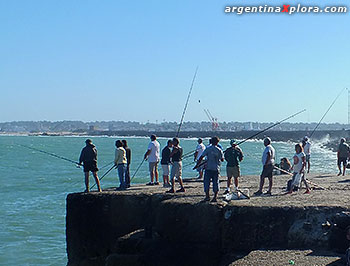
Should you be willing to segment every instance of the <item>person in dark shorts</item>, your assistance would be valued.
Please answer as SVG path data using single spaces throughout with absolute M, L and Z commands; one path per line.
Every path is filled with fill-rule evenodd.
M 339 177 L 342 173 L 343 177 L 345 174 L 347 163 L 349 156 L 350 149 L 348 144 L 346 143 L 346 139 L 344 138 L 342 138 L 338 147 L 337 157 L 338 159 L 338 167 L 339 171 L 338 175 Z M 341 169 L 341 168 L 341 164 L 343 164 L 343 173 Z
M 271 143 L 271 139 L 268 137 L 264 139 L 264 144 L 265 148 L 262 156 L 262 160 L 263 168 L 260 178 L 259 190 L 254 193 L 255 196 L 259 196 L 264 193 L 262 192 L 264 184 L 264 183 L 266 176 L 269 180 L 269 184 L 268 191 L 263 195 L 271 195 L 272 186 L 273 182 L 273 173 L 275 157 L 275 150 L 272 146 Z
M 99 192 L 102 192 L 99 179 L 97 175 L 98 168 L 97 167 L 97 150 L 95 146 L 90 139 L 85 140 L 86 145 L 82 150 L 80 155 L 79 162 L 80 165 L 83 164 L 84 173 L 85 177 L 85 184 L 86 188 L 85 192 L 89 192 L 89 172 L 91 171 L 95 179 L 96 184 Z
M 169 140 L 167 141 L 167 145 L 162 151 L 162 153 L 161 164 L 163 172 L 163 186 L 164 188 L 168 188 L 172 186 L 170 185 L 169 181 L 170 167 L 171 162 L 170 159 L 171 149 L 173 145 L 171 140 Z
M 127 166 L 125 174 L 126 189 L 130 187 L 130 172 L 131 156 L 131 149 L 128 147 L 127 140 L 123 139 L 125 140 L 122 140 L 123 146 L 126 152 Z

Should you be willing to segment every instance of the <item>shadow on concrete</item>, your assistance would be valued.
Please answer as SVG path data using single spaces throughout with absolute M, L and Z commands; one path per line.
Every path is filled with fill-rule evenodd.
M 333 262 L 325 265 L 330 266 L 337 266 L 346 265 L 344 264 L 345 262 L 343 258 L 342 259 L 343 254 L 340 254 L 328 251 L 312 251 L 311 253 L 306 256 L 315 256 L 320 257 L 318 256 L 327 257 L 333 257 L 337 258 L 338 257 L 342 257 Z
M 333 175 L 320 175 L 318 176 L 313 177 L 315 178 L 331 178 L 335 176 Z

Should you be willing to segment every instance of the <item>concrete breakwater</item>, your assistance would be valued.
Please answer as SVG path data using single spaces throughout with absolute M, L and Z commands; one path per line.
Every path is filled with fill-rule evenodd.
M 309 179 L 326 189 L 324 190 L 313 190 L 311 195 L 304 195 L 302 191 L 289 195 L 283 195 L 282 189 L 289 177 L 283 175 L 275 177 L 274 195 L 269 197 L 253 197 L 249 200 L 238 200 L 227 202 L 221 200 L 217 203 L 203 202 L 202 184 L 194 179 L 186 182 L 186 193 L 171 195 L 164 193 L 164 189 L 159 187 L 135 186 L 128 191 L 118 192 L 112 189 L 99 193 L 76 193 L 68 195 L 67 200 L 66 234 L 67 240 L 68 265 L 237 265 L 249 265 L 249 263 L 239 264 L 240 260 L 249 259 L 254 254 L 250 251 L 264 249 L 295 249 L 321 251 L 319 266 L 326 261 L 336 263 L 340 258 L 336 255 L 323 254 L 324 250 L 343 253 L 347 247 L 344 230 L 350 223 L 350 215 L 348 205 L 350 184 L 350 179 L 332 176 L 318 175 L 310 175 Z M 246 176 L 242 178 L 241 187 L 254 191 L 257 187 L 257 176 Z

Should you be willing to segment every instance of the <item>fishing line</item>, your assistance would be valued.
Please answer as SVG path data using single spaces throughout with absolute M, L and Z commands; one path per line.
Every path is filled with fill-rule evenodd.
M 77 165 L 77 167 L 81 167 L 80 166 L 79 162 L 74 161 L 59 155 L 42 150 L 32 147 L 20 144 L 18 145 L 35 151 L 36 151 L 52 156 L 57 158 L 60 159 L 73 163 Z
M 190 89 L 188 94 L 184 109 L 182 115 L 178 129 L 176 135 L 176 137 L 178 137 L 180 132 L 181 126 L 182 126 L 185 114 L 188 104 L 190 97 L 193 87 L 195 79 L 197 74 L 198 69 L 198 65 L 195 71 L 195 74 L 194 74 Z
M 342 93 L 346 88 L 342 89 L 341 91 L 334 100 L 327 110 L 322 117 L 319 122 L 314 129 L 310 135 L 310 139 L 314 133 L 324 118 L 330 110 L 335 103 L 338 98 L 339 98 Z

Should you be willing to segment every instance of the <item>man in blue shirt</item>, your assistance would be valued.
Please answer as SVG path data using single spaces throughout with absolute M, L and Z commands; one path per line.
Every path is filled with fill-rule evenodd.
M 217 137 L 211 137 L 211 143 L 212 145 L 206 148 L 198 160 L 197 165 L 193 168 L 195 169 L 200 166 L 201 162 L 204 157 L 207 157 L 207 163 L 204 176 L 204 191 L 206 195 L 205 201 L 210 201 L 209 192 L 210 182 L 212 179 L 214 196 L 212 202 L 217 202 L 217 196 L 219 189 L 219 184 L 220 166 L 224 159 L 224 155 L 222 149 L 218 148 L 219 138 Z

